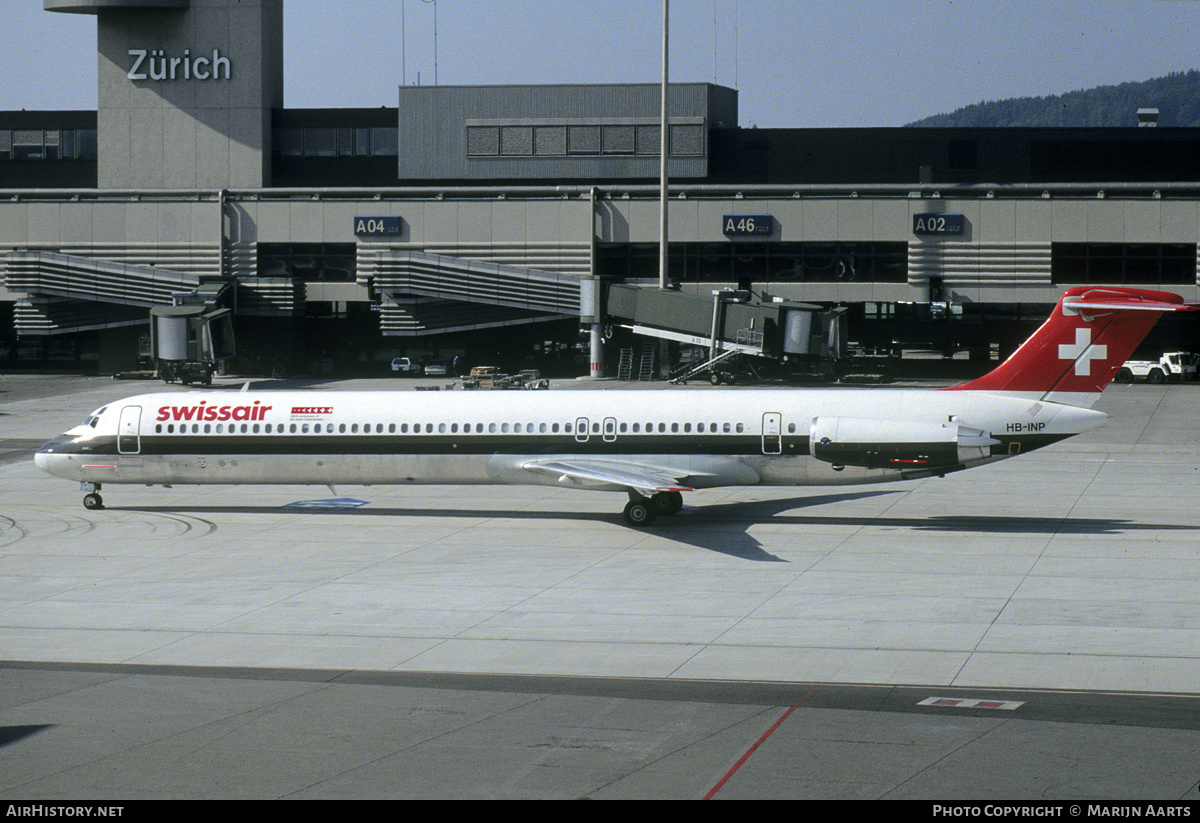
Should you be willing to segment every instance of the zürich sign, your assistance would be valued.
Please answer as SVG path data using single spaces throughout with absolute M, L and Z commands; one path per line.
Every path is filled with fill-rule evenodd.
M 133 80 L 172 81 L 177 80 L 229 80 L 231 76 L 231 63 L 230 58 L 220 55 L 219 49 L 214 48 L 211 57 L 204 55 L 193 57 L 189 49 L 185 49 L 182 56 L 166 56 L 163 49 L 132 49 L 127 52 L 134 61 L 127 75 L 128 79 Z

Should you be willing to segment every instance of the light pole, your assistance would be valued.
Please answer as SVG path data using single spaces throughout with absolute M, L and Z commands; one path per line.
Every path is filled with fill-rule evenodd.
M 434 49 L 434 58 L 435 80 L 434 85 L 438 86 L 438 35 L 437 0 L 422 0 L 424 3 L 433 5 L 434 17 L 433 39 Z
M 667 289 L 668 219 L 668 162 L 669 140 L 668 117 L 668 56 L 669 34 L 669 0 L 663 0 L 662 49 L 662 76 L 660 100 L 661 105 L 660 120 L 660 240 L 659 281 L 660 289 Z

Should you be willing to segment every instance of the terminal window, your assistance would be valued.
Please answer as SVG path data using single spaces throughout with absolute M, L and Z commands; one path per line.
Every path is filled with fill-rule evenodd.
M 534 130 L 534 154 L 542 156 L 564 156 L 567 152 L 566 126 L 536 126 Z
M 907 283 L 908 256 L 906 242 L 719 243 L 671 243 L 669 258 L 669 277 L 680 282 L 734 283 L 738 282 L 885 283 Z M 634 279 L 657 279 L 659 262 L 658 244 L 603 244 L 597 247 L 597 267 L 604 276 Z
M 657 156 L 661 147 L 661 129 L 659 125 L 627 123 L 599 124 L 551 124 L 533 124 L 470 125 L 466 126 L 466 154 L 470 158 L 519 157 L 618 156 Z M 704 156 L 706 148 L 706 132 L 704 124 L 671 124 L 671 152 L 672 156 Z
M 627 126 L 608 126 L 603 128 L 602 135 L 602 150 L 604 154 L 634 154 L 636 146 L 635 139 L 635 128 L 632 124 Z
M 304 128 L 278 128 L 273 131 L 274 153 L 286 157 L 374 157 L 398 155 L 398 129 L 386 127 L 308 127 Z
M 1094 243 L 1051 243 L 1051 276 L 1054 285 L 1194 285 L 1197 281 L 1197 244 L 1116 244 Z
M 574 155 L 596 155 L 600 153 L 601 142 L 600 137 L 601 131 L 600 126 L 568 126 L 568 153 Z
M 97 159 L 97 132 L 93 129 L 0 129 L 0 160 L 56 160 Z
M 356 275 L 356 244 L 287 243 L 262 243 L 258 245 L 257 266 L 257 277 L 268 277 L 292 278 L 308 282 L 353 282 Z
M 533 153 L 534 147 L 532 126 L 505 126 L 500 129 L 501 143 L 501 154 L 515 156 L 527 156 Z

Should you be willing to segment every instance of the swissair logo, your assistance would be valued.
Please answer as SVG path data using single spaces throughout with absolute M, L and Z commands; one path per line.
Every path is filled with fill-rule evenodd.
M 1107 357 L 1107 346 L 1102 344 L 1092 345 L 1091 340 L 1091 330 L 1087 328 L 1076 328 L 1075 344 L 1060 344 L 1058 348 L 1058 359 L 1074 361 L 1074 374 L 1078 376 L 1090 376 L 1092 360 L 1104 361 Z

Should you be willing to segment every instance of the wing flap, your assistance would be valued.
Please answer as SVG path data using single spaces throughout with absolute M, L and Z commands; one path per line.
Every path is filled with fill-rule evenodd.
M 529 461 L 522 464 L 522 468 L 531 472 L 558 477 L 560 482 L 586 486 L 617 486 L 635 490 L 648 495 L 661 491 L 689 491 L 693 489 L 680 483 L 687 473 L 671 468 L 634 463 L 582 458 L 565 460 L 559 459 Z

